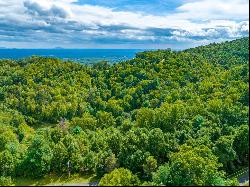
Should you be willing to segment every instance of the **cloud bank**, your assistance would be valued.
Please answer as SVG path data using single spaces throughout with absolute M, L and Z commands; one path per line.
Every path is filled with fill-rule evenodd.
M 220 41 L 233 39 L 249 35 L 249 0 L 183 0 L 181 5 L 173 8 L 171 12 L 167 11 L 162 13 L 161 15 L 139 11 L 122 10 L 112 7 L 94 5 L 81 3 L 75 0 L 0 0 L 0 46 L 7 47 L 23 47 L 27 48 L 52 47 L 59 46 L 73 48 L 90 48 L 101 47 L 136 48 L 163 48 L 167 47 L 180 48 L 184 48 L 216 41 Z

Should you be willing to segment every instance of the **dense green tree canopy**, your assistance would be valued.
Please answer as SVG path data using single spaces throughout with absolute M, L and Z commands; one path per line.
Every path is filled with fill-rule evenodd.
M 92 65 L 86 65 L 57 59 L 34 56 L 24 59 L 14 60 L 0 59 L 0 184 L 12 184 L 14 177 L 30 177 L 39 178 L 51 173 L 62 174 L 74 173 L 87 174 L 96 174 L 101 180 L 101 185 L 140 185 L 152 184 L 179 185 L 227 185 L 232 183 L 225 177 L 248 165 L 249 147 L 249 38 L 243 38 L 233 41 L 208 45 L 182 51 L 161 50 L 141 52 L 133 59 L 111 65 L 107 62 L 102 62 Z
M 141 183 L 140 182 L 137 176 L 132 174 L 131 171 L 128 170 L 123 168 L 118 168 L 120 169 L 116 169 L 109 174 L 104 175 L 104 176 L 101 180 L 99 184 L 101 186 L 137 186 Z

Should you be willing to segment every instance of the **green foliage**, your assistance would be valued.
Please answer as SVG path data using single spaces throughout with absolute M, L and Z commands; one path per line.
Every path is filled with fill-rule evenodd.
M 17 142 L 16 134 L 13 131 L 13 129 L 7 126 L 1 126 L 1 123 L 0 125 L 0 151 L 3 151 L 8 143 L 13 142 Z
M 115 120 L 112 114 L 112 113 L 100 111 L 98 111 L 96 115 L 97 117 L 97 122 L 100 128 L 105 127 L 114 126 L 115 124 Z
M 183 145 L 177 153 L 173 153 L 170 158 L 170 164 L 159 168 L 159 169 L 153 177 L 155 182 L 159 184 L 170 185 L 206 185 L 217 185 L 222 184 L 223 180 L 223 173 L 217 169 L 222 165 L 217 162 L 217 158 L 212 154 L 211 150 L 204 146 L 198 147 L 193 148 L 189 146 Z
M 171 185 L 172 183 L 170 176 L 170 172 L 171 168 L 170 168 L 169 164 L 165 164 L 160 166 L 159 167 L 157 171 L 153 173 L 153 181 L 154 183 L 159 185 L 162 184 L 167 185 L 167 184 Z
M 54 173 L 58 175 L 79 174 L 93 174 L 101 177 L 105 184 L 120 185 L 138 185 L 140 179 L 143 185 L 224 185 L 237 184 L 234 180 L 225 180 L 224 175 L 233 173 L 240 168 L 248 166 L 249 150 L 249 38 L 243 38 L 234 41 L 208 45 L 182 51 L 161 50 L 138 53 L 134 59 L 118 63 L 112 65 L 105 61 L 92 65 L 87 65 L 70 62 L 64 62 L 58 59 L 33 56 L 28 58 L 16 60 L 0 60 L 0 172 L 1 180 L 8 183 L 9 177 L 27 177 L 40 178 L 48 174 Z M 126 178 L 129 183 L 123 183 Z
M 15 167 L 15 161 L 11 153 L 7 150 L 0 152 L 0 175 L 3 176 L 13 176 Z
M 83 117 L 74 117 L 71 122 L 71 125 L 74 126 L 78 126 L 82 128 L 83 130 L 87 129 L 91 130 L 95 130 L 97 126 L 97 122 L 96 118 L 88 113 L 85 113 L 81 116 Z
M 19 141 L 24 143 L 27 142 L 27 143 L 31 141 L 34 135 L 34 129 L 33 129 L 26 124 L 20 124 L 18 127 L 18 135 Z
M 64 173 L 68 171 L 67 165 L 68 159 L 68 153 L 67 149 L 64 144 L 61 141 L 59 142 L 54 146 L 53 151 L 53 158 L 51 162 L 53 166 L 52 170 L 53 169 L 56 172 L 60 174 L 60 173 Z
M 240 127 L 237 132 L 233 143 L 234 150 L 235 150 L 237 154 L 240 159 L 245 159 L 249 154 L 249 127 L 248 125 L 244 125 Z
M 37 135 L 34 139 L 31 146 L 29 147 L 26 160 L 24 162 L 24 168 L 23 168 L 26 175 L 34 177 L 41 177 L 48 173 L 51 169 L 51 160 L 53 156 L 53 153 L 51 148 L 45 138 L 46 137 L 40 136 L 42 135 Z
M 132 174 L 128 169 L 120 168 L 118 169 L 116 169 L 109 174 L 105 174 L 103 178 L 100 181 L 99 186 L 137 186 L 141 183 L 140 182 L 137 176 Z
M 236 159 L 236 153 L 233 148 L 232 144 L 233 144 L 234 137 L 232 136 L 221 136 L 215 143 L 214 151 L 216 156 L 218 156 L 219 160 L 224 166 L 226 169 L 231 166 L 230 165 L 231 162 Z M 231 169 L 230 167 L 229 169 L 227 170 Z
M 224 184 L 226 186 L 239 186 L 239 183 L 237 179 L 235 178 L 227 180 Z
M 96 173 L 99 178 L 101 178 L 105 173 L 109 173 L 113 171 L 114 169 L 118 167 L 118 163 L 117 159 L 114 154 L 106 153 L 102 153 L 99 159 L 96 169 Z
M 0 186 L 14 186 L 14 182 L 13 184 L 11 177 L 8 177 L 0 176 Z
M 147 163 L 143 164 L 143 169 L 145 174 L 147 178 L 151 178 L 152 172 L 154 172 L 156 170 L 157 166 L 157 161 L 153 156 L 149 156 L 146 160 L 146 162 Z

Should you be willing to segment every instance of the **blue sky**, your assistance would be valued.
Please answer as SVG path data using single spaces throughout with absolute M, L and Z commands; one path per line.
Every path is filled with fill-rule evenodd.
M 130 11 L 138 11 L 143 12 L 146 14 L 160 15 L 169 14 L 175 11 L 176 8 L 181 5 L 183 1 L 179 0 L 130 0 L 84 0 L 80 0 L 76 3 L 79 4 L 87 4 L 101 6 L 110 7 L 115 9 L 116 10 L 125 11 L 123 10 Z
M 6 0 L 0 0 L 0 47 L 21 48 L 51 48 L 55 47 L 74 48 L 141 48 L 145 49 L 158 48 L 165 48 L 182 49 L 210 43 L 234 39 L 249 35 L 249 0 L 144 0 Z

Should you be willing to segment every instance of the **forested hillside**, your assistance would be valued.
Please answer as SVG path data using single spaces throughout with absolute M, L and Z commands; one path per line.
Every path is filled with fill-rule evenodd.
M 95 173 L 100 180 L 100 185 L 237 185 L 237 181 L 227 179 L 228 175 L 248 165 L 249 151 L 249 128 L 248 124 L 249 100 L 249 38 L 243 38 L 234 41 L 204 46 L 177 52 L 166 50 L 138 53 L 134 59 L 112 65 L 106 62 L 101 62 L 92 66 L 69 62 L 63 62 L 55 58 L 32 57 L 20 60 L 0 60 L 0 185 L 10 184 L 19 176 L 40 178 L 50 173 L 55 173 L 59 175 L 69 172 L 73 173 L 90 174 Z

